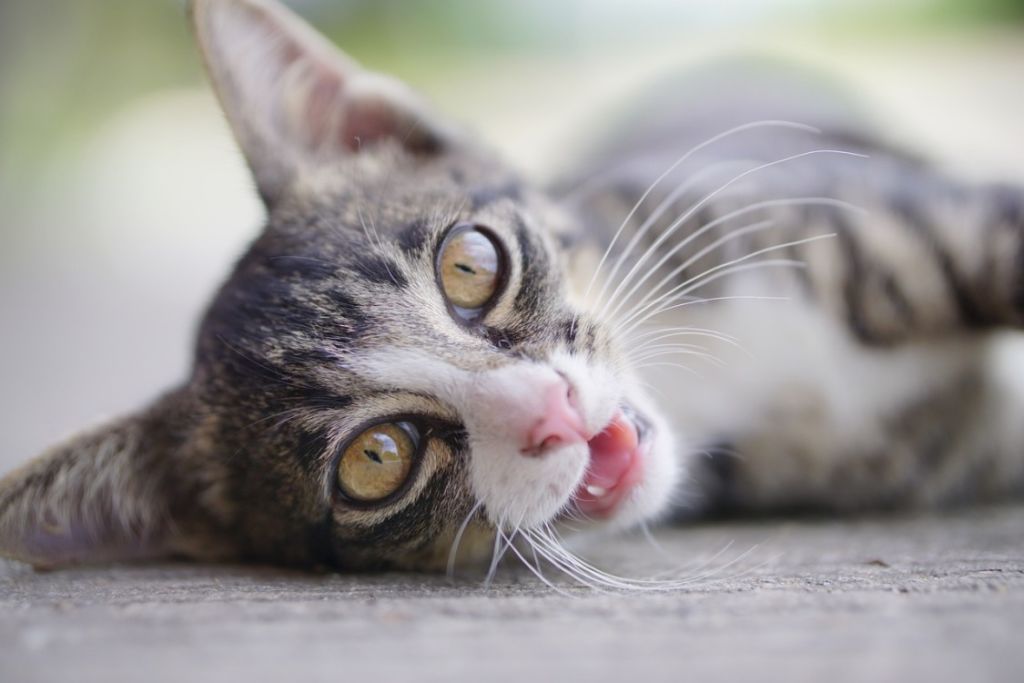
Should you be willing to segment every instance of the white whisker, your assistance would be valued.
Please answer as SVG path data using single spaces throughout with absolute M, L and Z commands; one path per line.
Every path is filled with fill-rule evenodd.
M 739 270 L 726 270 L 736 265 L 770 252 L 793 247 L 824 239 L 835 237 L 835 233 L 829 233 L 772 245 L 749 253 L 743 256 L 714 266 L 697 275 L 692 277 L 677 285 L 661 296 L 632 312 L 619 326 L 626 325 L 635 318 L 651 308 L 671 301 L 674 294 L 682 296 L 726 274 L 732 274 Z M 785 260 L 765 261 L 753 265 L 762 265 L 770 263 L 777 265 L 784 264 L 797 267 L 804 267 L 804 263 L 799 261 Z
M 501 529 L 503 521 L 500 519 L 495 528 L 495 537 L 491 560 L 488 571 L 485 578 L 484 586 L 488 588 L 497 570 L 497 567 L 503 553 L 500 549 L 504 535 Z
M 562 589 L 544 576 L 540 568 L 540 561 L 536 559 L 536 547 L 532 539 L 529 537 L 528 532 L 524 532 L 521 537 L 526 539 L 531 548 L 534 552 L 536 566 L 530 563 L 515 546 L 511 539 L 507 539 L 507 546 L 526 568 L 544 584 L 554 591 L 565 597 L 572 597 L 572 595 Z M 499 531 L 502 535 L 504 537 L 503 533 Z
M 650 348 L 657 343 L 682 337 L 704 337 L 714 339 L 737 349 L 749 357 L 753 356 L 730 335 L 724 335 L 707 331 L 692 331 L 685 328 L 677 328 L 675 332 L 670 328 L 654 331 L 660 334 L 650 335 L 639 344 L 635 346 L 627 344 L 626 356 L 632 359 Z
M 656 312 L 635 323 L 625 330 L 622 334 L 627 335 L 644 324 L 651 318 L 664 312 L 694 305 L 707 304 L 725 301 L 789 301 L 791 297 L 783 296 L 751 295 L 726 295 L 726 296 L 698 298 L 682 302 Z M 786 261 L 791 265 L 804 265 L 799 262 Z
M 452 543 L 448 556 L 446 573 L 449 578 L 453 578 L 456 558 L 459 545 L 466 530 L 472 519 L 484 504 L 481 500 L 473 506 L 459 527 Z
M 693 298 L 686 294 L 717 279 L 741 272 L 766 268 L 783 267 L 800 268 L 805 267 L 805 262 L 785 259 L 759 261 L 755 263 L 735 265 L 718 273 L 712 274 L 707 280 L 694 283 L 692 289 L 672 295 L 666 295 L 648 305 L 656 308 L 643 314 L 638 320 L 627 319 L 621 324 L 628 325 L 627 330 L 642 324 L 663 313 L 696 304 L 727 300 L 764 300 L 789 301 L 789 297 L 742 295 L 705 298 L 701 297 Z
M 694 154 L 704 148 L 732 135 L 748 130 L 760 127 L 782 127 L 807 131 L 820 134 L 820 130 L 814 127 L 788 121 L 766 120 L 744 124 L 725 131 L 691 148 L 666 169 L 648 188 L 641 196 L 614 234 L 593 273 L 584 293 L 584 300 L 588 297 L 599 273 L 623 230 L 649 195 L 660 183 L 666 177 Z
M 633 306 L 630 312 L 645 304 L 663 288 L 687 268 L 711 251 L 728 242 L 746 235 L 766 230 L 774 225 L 774 221 L 766 220 L 735 229 L 700 250 L 674 269 L 659 281 L 657 285 L 649 290 L 641 300 Z M 621 308 L 644 282 L 663 265 L 664 261 L 673 254 L 674 250 L 667 254 L 656 266 L 644 275 L 609 314 L 610 318 L 614 319 Z
M 624 264 L 633 250 L 640 241 L 674 203 L 686 192 L 712 172 L 719 170 L 723 164 L 712 164 L 690 176 L 667 195 L 655 209 L 643 222 L 633 234 L 625 247 L 620 253 L 606 279 L 606 283 L 603 286 L 596 301 L 601 302 L 608 283 L 613 282 L 620 269 Z M 594 314 L 598 317 L 603 317 L 603 311 L 607 304 L 614 299 L 614 293 L 612 298 Z M 750 162 L 739 164 L 745 167 L 753 166 L 757 162 Z
M 642 264 L 646 262 L 649 255 L 657 250 L 675 231 L 680 226 L 705 204 L 745 177 L 769 168 L 804 158 L 816 155 L 829 154 L 865 158 L 866 155 L 842 150 L 828 149 L 815 149 L 808 151 L 791 155 L 774 160 L 743 171 L 707 194 L 688 209 L 675 221 L 663 231 L 619 283 L 606 305 L 615 300 L 615 295 L 631 278 Z M 603 287 L 599 296 L 603 296 L 605 288 Z
M 647 362 L 636 364 L 635 369 L 640 370 L 652 368 L 673 368 L 681 370 L 702 380 L 706 380 L 706 377 L 691 367 L 676 363 L 664 361 L 647 361 Z
M 711 354 L 677 349 L 663 349 L 636 359 L 637 367 L 643 367 L 643 364 L 648 363 L 657 359 L 669 357 L 694 357 L 717 367 L 722 368 L 727 367 L 727 363 L 720 358 Z
M 645 282 L 663 267 L 672 257 L 694 241 L 714 228 L 734 218 L 762 209 L 798 206 L 830 206 L 864 214 L 868 214 L 865 210 L 850 203 L 825 197 L 801 197 L 760 201 L 727 213 L 711 221 L 688 235 L 663 254 L 657 263 L 652 267 L 632 286 L 619 303 L 606 317 L 614 319 L 617 313 Z M 736 229 L 731 230 L 689 258 L 661 280 L 657 286 L 650 290 L 640 304 L 653 295 L 663 286 L 699 259 L 719 246 L 745 235 L 761 231 L 774 224 L 770 219 Z M 613 294 L 610 301 L 615 300 L 617 293 L 628 280 L 630 275 L 626 279 Z
M 659 335 L 671 336 L 678 335 L 708 336 L 725 341 L 738 341 L 735 336 L 713 330 L 706 328 L 684 326 L 668 327 L 659 327 L 637 334 L 630 335 L 626 338 L 632 342 L 644 340 L 652 336 Z

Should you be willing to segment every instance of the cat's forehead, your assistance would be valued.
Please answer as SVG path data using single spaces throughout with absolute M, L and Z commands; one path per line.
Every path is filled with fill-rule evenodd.
M 425 245 L 426 239 L 458 220 L 493 223 L 497 229 L 519 223 L 529 232 L 547 233 L 556 213 L 546 197 L 532 188 L 500 161 L 487 156 L 450 154 L 421 160 L 384 144 L 379 150 L 344 160 L 336 165 L 301 177 L 286 198 L 276 206 L 270 217 L 270 227 L 287 229 L 299 224 L 357 228 L 347 234 L 327 233 L 327 237 L 348 237 L 352 239 L 384 237 L 396 239 L 406 250 Z
M 466 197 L 489 188 L 519 185 L 521 181 L 517 174 L 499 158 L 475 148 L 472 153 L 460 153 L 457 149 L 426 157 L 413 154 L 396 146 L 392 141 L 383 141 L 362 154 L 338 159 L 333 163 L 312 168 L 298 177 L 291 188 L 290 195 L 310 198 L 342 193 L 370 193 L 382 198 L 389 197 L 410 199 L 434 196 L 445 197 L 457 196 Z
M 571 322 L 565 303 L 557 245 L 548 230 L 547 212 L 531 198 L 534 193 L 507 174 L 481 175 L 471 180 L 466 175 L 467 165 L 437 164 L 421 169 L 365 164 L 358 170 L 317 178 L 273 211 L 266 231 L 241 264 L 208 320 L 218 334 L 237 339 L 240 346 L 258 348 L 260 356 L 289 363 L 290 371 L 317 374 L 332 393 L 363 394 L 379 390 L 348 370 L 362 349 L 387 347 L 429 349 L 439 357 L 453 354 L 451 360 L 472 359 L 478 367 L 502 355 L 496 345 L 544 344 L 554 330 Z M 471 332 L 454 318 L 440 288 L 437 269 L 439 249 L 452 228 L 466 224 L 483 227 L 493 237 L 507 264 L 504 289 L 486 318 Z

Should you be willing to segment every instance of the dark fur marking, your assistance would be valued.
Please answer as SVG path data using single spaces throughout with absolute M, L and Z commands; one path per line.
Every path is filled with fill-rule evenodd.
M 566 343 L 571 349 L 575 347 L 577 340 L 579 327 L 581 323 L 578 315 L 574 315 L 561 323 L 561 334 Z
M 457 458 L 469 453 L 469 438 L 468 433 L 464 427 L 460 425 L 449 425 L 448 427 L 435 433 L 436 437 L 445 441 L 448 445 L 452 452 Z
M 548 262 L 546 255 L 532 240 L 527 227 L 520 222 L 517 227 L 517 239 L 520 255 L 521 283 L 514 302 L 514 307 L 518 310 L 525 313 L 531 313 L 539 307 L 543 299 L 547 274 Z
M 427 221 L 421 217 L 410 222 L 398 230 L 396 238 L 398 246 L 406 253 L 414 253 L 422 250 L 430 244 L 433 233 Z
M 503 350 L 510 350 L 523 341 L 523 335 L 511 329 L 501 329 L 489 327 L 485 329 L 485 335 L 492 345 Z
M 340 318 L 339 323 L 344 321 L 346 333 L 341 337 L 331 335 L 331 340 L 350 342 L 362 335 L 369 324 L 369 317 L 360 305 L 341 287 L 331 289 L 328 293 L 335 308 L 336 315 Z
M 906 329 L 913 329 L 916 317 L 915 311 L 900 286 L 896 277 L 890 273 L 885 273 L 881 276 L 883 291 Z
M 395 262 L 381 256 L 370 255 L 361 257 L 352 263 L 354 271 L 369 281 L 378 284 L 390 285 L 394 287 L 403 288 L 408 285 L 408 281 Z
M 1023 235 L 1018 244 L 1018 250 L 1015 263 L 1016 267 L 1017 276 L 1012 297 L 1012 303 L 1020 318 L 1024 320 L 1024 237 Z
M 843 285 L 843 295 L 847 310 L 846 318 L 850 329 L 858 339 L 866 343 L 874 342 L 875 338 L 864 317 L 861 293 L 865 275 L 864 259 L 859 245 L 852 234 L 851 227 L 844 216 L 837 211 L 831 211 L 829 219 L 836 231 L 848 269 Z
M 1017 188 L 998 186 L 993 194 L 992 200 L 996 207 L 996 218 L 989 226 L 1009 228 L 1017 241 L 1017 251 L 1014 261 L 1014 275 L 1011 285 L 1010 302 L 1018 317 L 1016 324 L 1024 323 L 1024 194 Z
M 297 441 L 293 453 L 297 461 L 307 474 L 312 474 L 327 450 L 329 441 L 326 434 L 322 430 L 312 431 L 300 429 L 297 434 Z
M 329 508 L 320 521 L 311 527 L 308 534 L 308 551 L 313 565 L 330 568 L 338 565 L 333 539 L 333 533 L 334 521 L 332 512 Z
M 698 469 L 695 474 L 701 496 L 705 498 L 706 512 L 716 515 L 725 515 L 736 510 L 742 501 L 738 486 L 739 471 L 741 463 L 733 445 L 728 442 L 719 442 L 702 450 L 702 455 L 697 462 Z
M 974 300 L 969 289 L 958 272 L 953 258 L 936 233 L 935 227 L 918 209 L 912 197 L 900 196 L 893 198 L 891 206 L 893 210 L 932 253 L 940 267 L 943 277 L 956 304 L 962 321 L 966 326 L 977 328 L 991 322 Z
M 267 257 L 266 262 L 267 268 L 284 277 L 293 276 L 304 281 L 316 281 L 329 279 L 337 276 L 337 265 L 316 257 L 301 255 L 279 255 Z
M 299 331 L 308 335 L 317 334 L 336 343 L 347 343 L 353 340 L 366 325 L 366 316 L 340 283 L 320 292 L 280 278 L 259 268 L 248 268 L 227 285 L 210 310 L 204 323 L 205 334 L 212 334 L 241 348 L 259 347 L 265 342 L 276 347 L 282 338 Z

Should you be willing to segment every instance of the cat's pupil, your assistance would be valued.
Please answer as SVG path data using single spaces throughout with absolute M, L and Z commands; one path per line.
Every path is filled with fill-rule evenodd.
M 371 443 L 364 447 L 363 452 L 370 459 L 379 464 L 385 464 L 385 459 L 390 462 L 396 462 L 400 459 L 399 452 L 399 447 L 394 438 L 383 431 L 373 434 L 370 438 Z
M 476 271 L 471 267 L 461 263 L 457 263 L 456 268 L 468 274 L 475 275 Z

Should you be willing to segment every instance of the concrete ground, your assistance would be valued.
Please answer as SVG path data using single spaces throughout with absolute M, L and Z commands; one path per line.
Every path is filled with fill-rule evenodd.
M 673 565 L 695 580 L 687 589 L 668 593 L 603 594 L 564 586 L 570 595 L 562 596 L 510 565 L 489 588 L 469 576 L 452 583 L 445 577 L 405 575 L 349 576 L 301 574 L 261 568 L 178 565 L 90 568 L 41 573 L 17 564 L 0 565 L 0 681 L 295 681 L 608 680 L 633 682 L 701 680 L 920 681 L 1021 681 L 1024 664 L 1024 507 L 1005 507 L 932 517 L 834 521 L 728 522 L 657 531 L 658 549 L 642 536 L 591 544 L 583 553 L 601 567 L 629 576 L 649 575 Z

